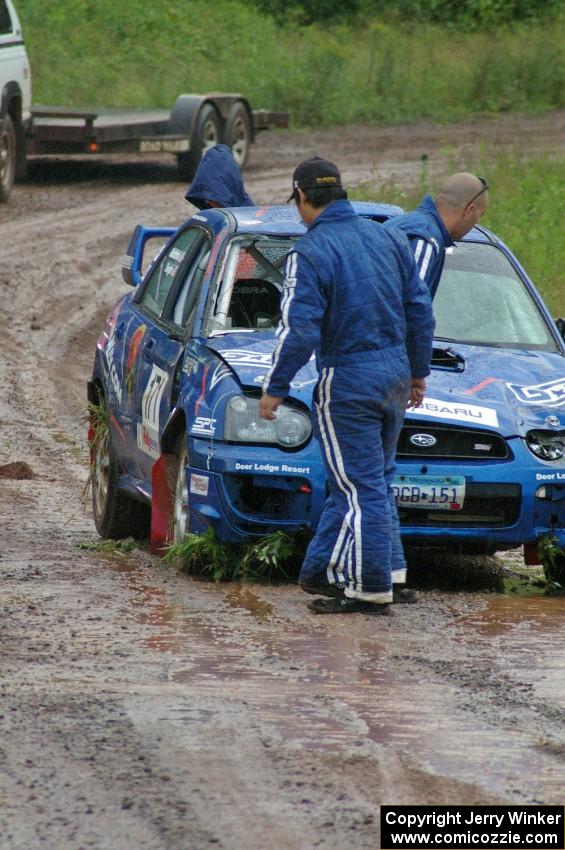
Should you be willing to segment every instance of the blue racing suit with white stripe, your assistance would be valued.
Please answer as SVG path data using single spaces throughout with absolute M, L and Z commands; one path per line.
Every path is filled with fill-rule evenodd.
M 431 196 L 427 195 L 416 210 L 390 218 L 383 226 L 388 229 L 400 229 L 406 234 L 411 244 L 420 277 L 426 282 L 431 293 L 434 294 L 441 275 L 445 259 L 445 249 L 454 244 L 439 214 L 435 203 Z
M 313 426 L 324 456 L 330 490 L 317 530 L 308 548 L 299 580 L 307 584 L 344 584 L 346 596 L 377 602 L 392 601 L 392 581 L 405 581 L 406 564 L 401 544 L 396 506 L 391 484 L 394 475 L 396 446 L 408 398 L 411 376 L 421 378 L 429 374 L 434 323 L 429 291 L 418 275 L 410 246 L 404 235 L 357 216 L 348 201 L 336 201 L 325 208 L 290 254 L 287 262 L 277 346 L 262 389 L 271 396 L 288 396 L 291 379 L 315 351 L 320 376 L 314 394 Z

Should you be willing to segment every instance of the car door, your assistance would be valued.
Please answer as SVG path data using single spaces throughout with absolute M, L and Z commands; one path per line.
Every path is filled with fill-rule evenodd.
M 135 364 L 136 374 L 131 383 L 129 415 L 134 425 L 135 443 L 131 455 L 136 477 L 146 482 L 151 481 L 151 469 L 160 452 L 160 433 L 167 419 L 178 390 L 179 362 L 184 349 L 209 253 L 210 235 L 202 226 L 193 225 L 181 230 L 159 257 L 135 299 L 141 319 L 140 325 L 132 333 L 127 363 Z M 150 320 L 143 329 L 143 316 Z

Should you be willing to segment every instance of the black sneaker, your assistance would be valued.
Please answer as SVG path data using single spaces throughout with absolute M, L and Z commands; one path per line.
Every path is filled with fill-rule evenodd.
M 343 584 L 337 584 L 317 585 L 306 583 L 300 583 L 301 589 L 307 593 L 313 595 L 317 595 L 335 598 L 343 598 L 345 585 Z
M 418 594 L 414 590 L 406 588 L 405 586 L 397 584 L 393 584 L 393 603 L 415 603 L 419 601 Z
M 323 598 L 314 600 L 307 605 L 308 609 L 314 613 L 319 614 L 350 613 L 356 613 L 388 615 L 390 606 L 386 604 L 371 603 L 343 596 L 339 598 Z

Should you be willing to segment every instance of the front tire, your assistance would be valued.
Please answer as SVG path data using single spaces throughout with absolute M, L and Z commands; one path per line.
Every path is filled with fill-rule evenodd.
M 96 528 L 102 538 L 118 539 L 131 536 L 136 539 L 145 539 L 149 536 L 150 524 L 150 511 L 149 506 L 133 499 L 118 490 L 119 468 L 110 432 L 106 432 L 98 438 L 93 448 L 92 481 L 92 497 L 93 515 Z
M 202 158 L 207 151 L 221 142 L 221 119 L 216 109 L 210 104 L 205 104 L 200 111 L 197 119 L 195 128 L 190 141 L 190 151 L 185 154 L 179 154 L 177 158 L 178 174 L 182 180 L 191 181 Z
M 6 113 L 0 125 L 0 202 L 4 203 L 8 201 L 15 180 L 16 170 L 17 153 L 16 134 L 14 124 L 10 115 Z

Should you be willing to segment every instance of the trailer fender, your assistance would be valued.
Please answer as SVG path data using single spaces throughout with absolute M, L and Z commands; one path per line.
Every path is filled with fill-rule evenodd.
M 171 134 L 182 135 L 189 139 L 190 147 L 188 153 L 179 155 L 177 159 L 179 175 L 184 180 L 191 181 L 202 156 L 202 151 L 208 147 L 221 142 L 230 144 L 241 168 L 246 161 L 248 144 L 253 141 L 253 120 L 249 102 L 240 94 L 213 94 L 200 95 L 185 94 L 178 97 L 170 113 L 169 126 Z M 243 146 L 241 141 L 242 127 L 246 128 L 249 141 Z M 234 134 L 234 122 L 240 130 Z M 239 149 L 235 150 L 237 141 Z
M 190 140 L 196 123 L 198 114 L 202 106 L 206 101 L 206 96 L 200 95 L 182 94 L 176 100 L 170 114 L 169 122 L 170 134 L 184 135 Z

